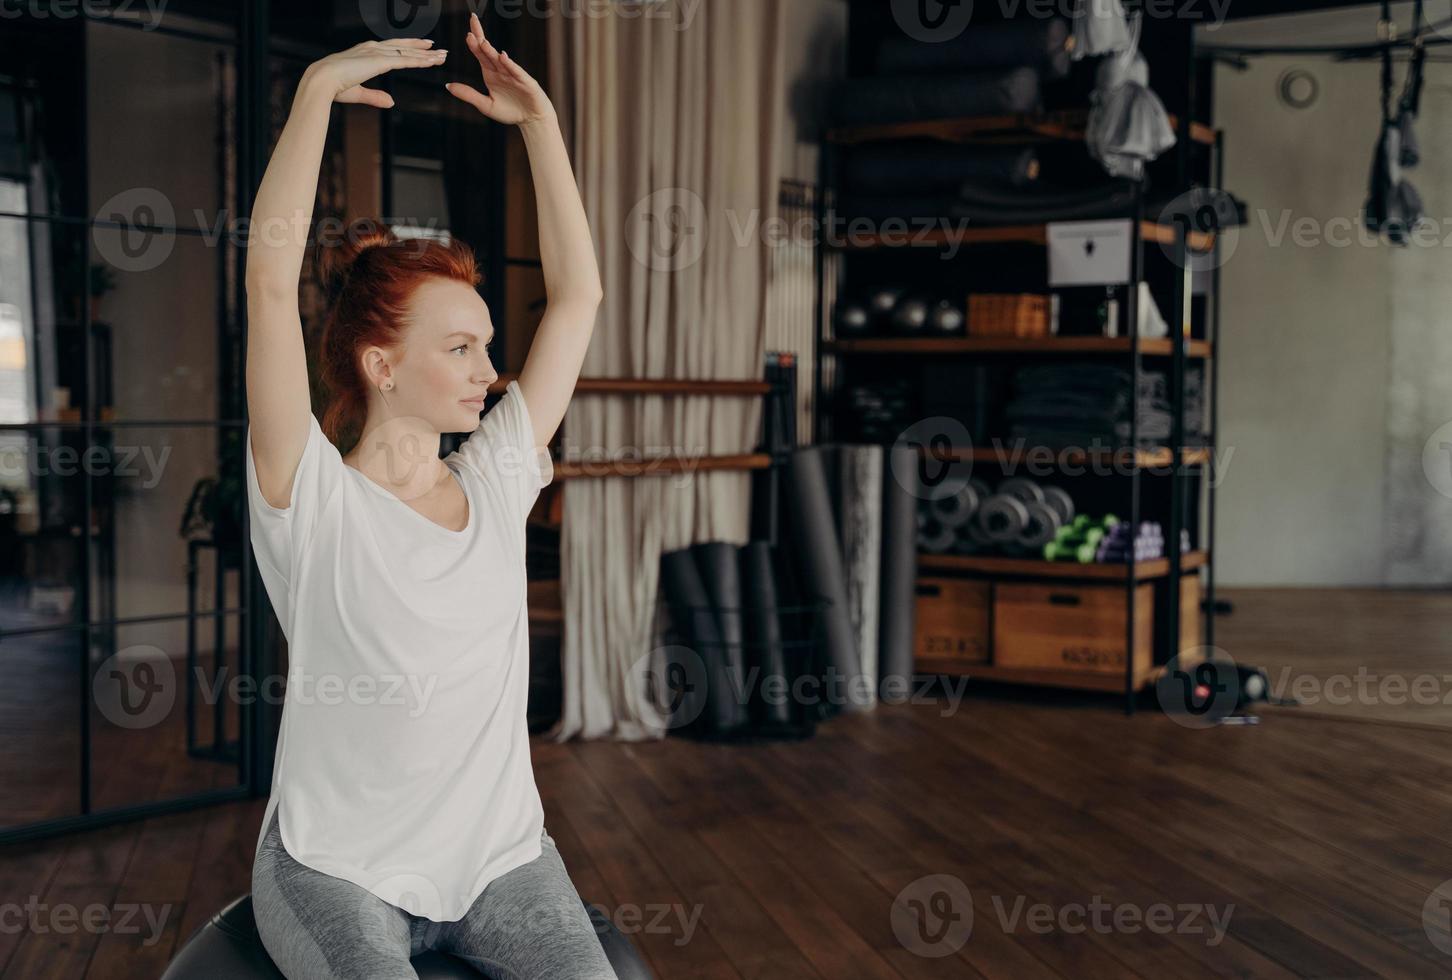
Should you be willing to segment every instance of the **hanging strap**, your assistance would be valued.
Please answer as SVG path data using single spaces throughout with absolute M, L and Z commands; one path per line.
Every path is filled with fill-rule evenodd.
M 1423 0 L 1416 0 L 1413 15 L 1413 51 L 1408 72 L 1398 106 L 1399 112 L 1408 112 L 1414 117 L 1418 114 L 1424 77 L 1425 48 L 1422 35 L 1423 29 Z
M 1393 24 L 1390 13 L 1390 0 L 1380 0 L 1381 14 L 1379 25 L 1379 30 L 1382 35 L 1382 60 L 1380 81 L 1382 116 L 1384 124 L 1389 124 L 1392 120 L 1392 96 L 1393 84 L 1391 47 L 1392 41 L 1391 32 Z

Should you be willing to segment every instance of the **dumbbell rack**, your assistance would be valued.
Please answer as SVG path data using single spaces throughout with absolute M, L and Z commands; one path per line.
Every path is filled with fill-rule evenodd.
M 1210 475 L 1218 437 L 1219 237 L 1190 231 L 1182 221 L 1171 227 L 1146 221 L 1143 181 L 1138 183 L 1128 217 L 1131 228 L 1131 274 L 1126 293 L 1126 337 L 1075 336 L 1028 339 L 964 336 L 912 338 L 879 337 L 837 340 L 833 335 L 842 253 L 884 244 L 864 236 L 838 245 L 830 234 L 817 252 L 817 298 L 818 348 L 815 366 L 814 437 L 819 442 L 834 439 L 831 414 L 822 407 L 834 405 L 841 358 L 910 355 L 945 357 L 1107 355 L 1122 352 L 1130 359 L 1132 403 L 1125 510 L 1134 529 L 1141 521 L 1142 470 L 1171 461 L 1166 556 L 1136 563 L 1132 546 L 1125 564 L 1074 565 L 1027 559 L 948 555 L 919 555 L 919 567 L 1028 581 L 1074 580 L 1124 584 L 1126 606 L 1125 669 L 1121 688 L 1112 675 L 1007 669 L 980 663 L 959 671 L 988 680 L 1123 692 L 1125 713 L 1133 713 L 1138 692 L 1154 682 L 1169 657 L 1179 652 L 1181 585 L 1184 574 L 1204 568 L 1203 644 L 1213 647 L 1215 486 L 1206 478 L 1200 550 L 1182 553 L 1179 545 L 1185 514 L 1187 476 L 1198 490 L 1199 477 Z M 1083 140 L 1082 120 L 1067 112 L 1041 117 L 1016 116 L 972 117 L 830 130 L 822 146 L 817 227 L 831 230 L 842 149 L 879 140 L 934 139 L 960 144 Z M 1169 356 L 1172 426 L 1167 450 L 1139 449 L 1138 396 L 1142 356 Z M 1171 326 L 1167 339 L 1141 338 L 1138 329 L 1139 284 L 1145 279 L 1145 249 L 1154 244 L 1169 245 L 1175 269 L 1174 299 L 1164 316 Z M 1166 579 L 1165 627 L 1154 626 L 1172 653 L 1162 657 L 1161 644 L 1152 643 L 1151 670 L 1135 675 L 1137 586 L 1160 577 Z M 1045 244 L 1046 224 L 935 230 L 922 241 L 930 246 L 993 247 L 1008 242 Z M 1207 430 L 1204 446 L 1187 447 L 1184 437 L 1185 361 L 1192 356 L 1204 363 Z M 1180 116 L 1177 120 L 1179 188 L 1184 189 L 1191 140 L 1211 150 L 1212 187 L 1223 186 L 1223 133 Z M 1188 255 L 1191 248 L 1211 255 L 1211 275 L 1204 340 L 1185 337 L 1191 287 Z M 951 450 L 948 458 L 989 463 L 998 460 L 997 450 Z M 919 672 L 945 672 L 948 667 L 918 660 Z

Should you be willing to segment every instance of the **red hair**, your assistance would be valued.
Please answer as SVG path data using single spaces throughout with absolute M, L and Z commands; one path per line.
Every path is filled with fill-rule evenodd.
M 320 378 L 327 399 L 320 427 L 335 445 L 344 445 L 343 438 L 359 436 L 366 418 L 368 385 L 358 355 L 365 346 L 396 347 L 404 338 L 406 305 L 414 289 L 432 275 L 477 286 L 481 278 L 472 248 L 455 238 L 446 244 L 427 238 L 400 239 L 379 220 L 363 219 L 351 223 L 338 239 L 318 242 L 317 259 L 329 305 L 322 335 Z

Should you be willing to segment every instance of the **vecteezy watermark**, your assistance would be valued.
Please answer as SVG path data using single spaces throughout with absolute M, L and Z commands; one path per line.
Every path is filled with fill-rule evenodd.
M 162 938 L 166 923 L 173 910 L 173 904 L 153 905 L 149 903 L 92 903 L 80 906 L 69 903 L 46 903 L 33 894 L 26 902 L 0 902 L 0 934 L 12 935 L 23 932 L 42 935 L 53 933 L 67 935 L 76 933 L 132 935 L 145 934 L 141 945 L 152 946 Z
M 964 33 L 974 19 L 975 0 L 891 0 L 892 15 L 899 28 L 909 37 L 921 42 L 945 42 L 954 40 Z M 1074 17 L 1084 0 L 993 0 L 977 0 L 978 9 L 992 10 L 982 21 L 1070 19 Z M 1230 0 L 1147 0 L 1140 7 L 1143 15 L 1151 19 L 1179 20 L 1218 26 L 1226 21 Z
M 647 903 L 643 904 L 625 903 L 611 908 L 591 903 L 599 918 L 614 926 L 617 931 L 627 935 L 640 933 L 675 937 L 670 941 L 677 946 L 685 946 L 693 935 L 705 906 L 699 903 L 688 907 L 679 903 Z M 604 931 L 604 921 L 596 924 L 597 933 Z
M 171 255 L 178 237 L 183 234 L 207 248 L 300 245 L 326 249 L 355 243 L 377 230 L 377 224 L 327 216 L 315 218 L 310 208 L 255 220 L 249 216 L 237 216 L 224 209 L 213 213 L 195 207 L 188 216 L 179 217 L 169 197 L 155 187 L 132 187 L 116 193 L 96 210 L 92 225 L 92 241 L 100 257 L 121 271 L 137 273 L 158 269 Z M 447 242 L 450 236 L 435 217 L 395 216 L 381 219 L 381 225 L 392 229 L 407 246 L 422 250 L 431 241 Z
M 973 902 L 970 890 L 962 880 L 950 874 L 934 874 L 917 879 L 903 888 L 893 900 L 890 911 L 890 924 L 896 938 L 908 950 L 923 957 L 936 958 L 953 955 L 969 940 L 973 926 Z
M 894 450 L 900 447 L 915 450 L 912 455 L 894 451 L 889 454 L 888 464 L 895 481 L 902 490 L 919 499 L 936 500 L 955 495 L 972 480 L 972 438 L 966 427 L 956 419 L 946 416 L 934 416 L 917 421 L 899 433 L 894 442 Z
M 1194 902 L 1114 903 L 1095 893 L 1083 902 L 1041 902 L 1026 894 L 1008 895 L 990 894 L 990 905 L 1002 933 L 1133 935 L 1144 931 L 1160 935 L 1203 936 L 1206 947 L 1218 947 L 1224 940 L 1236 906 Z M 897 894 L 889 912 L 894 933 L 903 947 L 926 958 L 953 955 L 967 943 L 973 930 L 974 905 L 970 889 L 961 879 L 949 874 L 933 874 L 912 881 Z
M 654 271 L 676 272 L 700 262 L 710 241 L 737 248 L 827 245 L 835 248 L 904 247 L 940 249 L 943 260 L 950 260 L 961 250 L 963 233 L 972 225 L 969 219 L 938 214 L 879 218 L 862 216 L 846 217 L 830 209 L 823 220 L 808 214 L 791 221 L 779 215 L 764 219 L 761 208 L 725 208 L 712 213 L 698 193 L 687 188 L 671 187 L 654 190 L 632 206 L 625 223 L 625 245 L 637 262 Z
M 1425 442 L 1422 454 L 1422 464 L 1424 475 L 1435 491 L 1445 497 L 1452 498 L 1452 420 L 1439 426 Z
M 858 706 L 870 703 L 874 697 L 887 704 L 938 705 L 941 717 L 951 717 L 960 708 L 970 677 L 940 677 L 944 698 L 934 694 L 935 678 L 926 675 L 918 679 L 894 674 L 877 681 L 865 674 L 848 674 L 830 664 L 819 673 L 802 673 L 792 676 L 764 671 L 758 664 L 744 670 L 720 670 L 717 683 L 726 687 L 714 695 L 742 707 L 754 702 L 770 707 Z M 657 646 L 633 660 L 628 673 L 633 688 L 644 693 L 646 707 L 657 712 L 657 724 L 670 731 L 694 724 L 705 709 L 713 680 L 705 659 L 696 649 L 682 643 Z
M 1086 445 L 1050 446 L 1031 444 L 1025 437 L 1008 440 L 993 438 L 983 449 L 992 453 L 993 471 L 1001 469 L 1005 477 L 1013 477 L 1020 469 L 1030 477 L 1047 478 L 1058 476 L 1127 476 L 1137 472 L 1147 475 L 1182 475 L 1201 466 L 1210 466 L 1210 486 L 1220 487 L 1227 476 L 1234 451 L 1234 446 L 1186 448 L 1177 463 L 1167 448 L 1144 448 L 1137 455 L 1126 448 L 1097 442 Z
M 1428 894 L 1422 909 L 1422 922 L 1424 931 L 1428 939 L 1436 949 L 1448 956 L 1452 956 L 1452 878 L 1441 883 Z
M 72 446 L 48 446 L 37 442 L 28 448 L 12 447 L 0 448 L 0 476 L 12 482 L 27 478 L 54 476 L 67 477 L 80 475 L 95 476 L 112 476 L 135 480 L 130 486 L 151 490 L 160 484 L 166 464 L 175 447 L 170 445 L 165 446 L 117 444 L 104 447 L 92 446 L 82 450 Z
M 157 30 L 169 0 L 0 0 L 0 20 L 9 20 L 24 17 L 40 20 L 50 19 L 67 20 L 79 17 L 124 19 L 138 21 L 143 31 Z
M 1156 682 L 1156 695 L 1161 708 L 1168 717 L 1185 727 L 1199 729 L 1214 727 L 1234 712 L 1239 700 L 1239 685 L 1237 668 L 1227 652 L 1218 647 L 1200 646 L 1184 649 L 1170 659 Z
M 1111 903 L 1096 893 L 1086 902 L 1049 903 L 1032 901 L 1025 895 L 1013 896 L 1011 900 L 998 895 L 990 896 L 1000 926 L 1006 934 L 1021 929 L 1040 935 L 1055 933 L 1076 934 L 1126 935 L 1147 932 L 1160 935 L 1203 936 L 1206 947 L 1217 947 L 1224 941 L 1235 907 L 1234 903 L 1219 906 L 1208 903 L 1188 902 L 1184 903 L 1158 902 L 1141 905 L 1127 902 Z
M 440 679 L 435 673 L 314 673 L 300 670 L 260 677 L 234 672 L 225 664 L 213 672 L 199 665 L 192 669 L 193 689 L 202 703 L 213 707 L 224 701 L 234 705 L 296 703 L 301 704 L 377 706 L 397 710 L 410 719 L 420 717 L 428 711 Z M 166 720 L 178 700 L 178 675 L 171 656 L 162 648 L 148 644 L 134 644 L 118 650 L 99 665 L 92 679 L 92 698 L 100 715 L 116 726 L 131 729 L 149 728 Z
M 136 644 L 119 650 L 101 663 L 92 678 L 92 698 L 101 716 L 118 727 L 133 729 L 149 728 L 163 721 L 170 713 L 176 701 L 177 677 L 170 656 L 161 648 L 146 644 Z
M 261 678 L 233 673 L 225 665 L 209 678 L 201 666 L 194 669 L 195 686 L 204 702 L 213 706 L 224 699 L 234 704 L 249 704 L 259 701 L 270 704 L 296 703 L 303 704 L 377 706 L 402 706 L 407 718 L 417 718 L 427 711 L 439 681 L 439 674 L 396 673 L 392 672 L 343 674 L 331 673 L 318 674 L 297 670 L 284 675 L 274 674 Z
M 484 20 L 487 13 L 502 20 L 530 17 L 538 19 L 557 17 L 567 20 L 616 18 L 622 20 L 647 19 L 666 23 L 678 31 L 688 30 L 706 0 L 466 0 L 466 6 Z
M 924 42 L 941 42 L 957 38 L 967 29 L 972 20 L 974 5 L 973 0 L 891 0 L 891 11 L 895 22 L 909 38 Z
M 358 0 L 358 10 L 363 23 L 378 38 L 383 40 L 405 37 L 425 37 L 437 26 L 443 7 L 443 0 Z
M 1298 673 L 1291 667 L 1283 667 L 1272 676 L 1268 691 L 1273 700 L 1291 702 L 1304 707 L 1384 706 L 1399 707 L 1410 705 L 1423 707 L 1452 706 L 1452 673 L 1394 673 L 1376 674 L 1363 665 L 1352 674 L 1340 673 L 1321 675 Z

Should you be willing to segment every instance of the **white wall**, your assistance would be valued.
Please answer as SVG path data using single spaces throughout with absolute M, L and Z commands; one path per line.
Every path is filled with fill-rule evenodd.
M 1452 530 L 1452 505 L 1422 476 L 1422 447 L 1431 431 L 1452 415 L 1451 391 L 1452 344 L 1444 324 L 1452 290 L 1443 238 L 1452 226 L 1442 215 L 1452 214 L 1452 147 L 1446 134 L 1452 111 L 1446 67 L 1430 64 L 1419 127 L 1425 163 L 1408 173 L 1438 224 L 1435 247 L 1399 249 L 1374 241 L 1359 225 L 1379 122 L 1378 64 L 1336 64 L 1325 58 L 1256 57 L 1244 73 L 1220 66 L 1215 77 L 1216 121 L 1226 132 L 1225 187 L 1248 202 L 1252 215 L 1222 273 L 1220 420 L 1223 451 L 1232 451 L 1219 489 L 1217 581 L 1227 585 L 1343 585 L 1444 584 L 1452 580 L 1452 536 L 1430 532 Z M 1321 84 L 1319 100 L 1304 111 L 1288 108 L 1277 99 L 1277 79 L 1290 67 L 1309 69 Z

